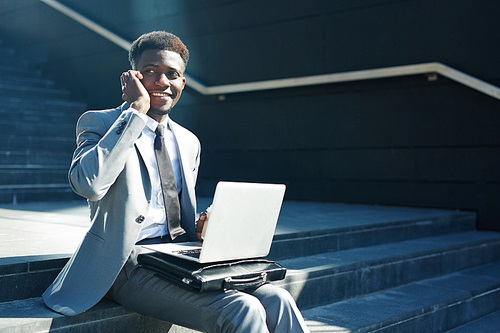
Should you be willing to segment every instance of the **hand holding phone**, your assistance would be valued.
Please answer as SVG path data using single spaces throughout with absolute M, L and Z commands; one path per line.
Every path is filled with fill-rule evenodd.
M 144 86 L 141 81 L 143 78 L 142 72 L 130 70 L 121 74 L 120 78 L 122 89 L 122 99 L 128 103 L 135 109 L 139 112 L 145 114 L 149 111 L 150 107 L 150 97 L 148 92 Z

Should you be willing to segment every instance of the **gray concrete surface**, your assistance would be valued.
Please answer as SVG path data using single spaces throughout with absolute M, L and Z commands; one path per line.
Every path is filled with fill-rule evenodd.
M 0 205 L 0 258 L 52 254 L 68 254 L 73 253 L 89 226 L 88 211 L 87 204 L 85 200 L 70 202 L 53 202 L 10 205 Z M 284 201 L 275 235 L 331 229 L 349 228 L 400 221 L 402 222 L 419 220 L 424 224 L 426 218 L 436 217 L 436 215 L 449 216 L 457 212 L 443 210 L 374 206 Z M 200 212 L 211 204 L 211 198 L 198 198 L 198 205 Z
M 69 254 L 73 253 L 89 226 L 88 211 L 86 200 L 71 202 L 56 202 L 9 205 L 0 205 L 0 258 L 53 254 Z M 424 224 L 427 217 L 435 219 L 436 215 L 445 217 L 457 214 L 457 212 L 444 210 L 393 207 L 301 202 L 285 201 L 282 208 L 275 235 L 332 229 L 343 229 L 395 222 L 395 221 L 408 222 L 417 220 Z M 198 205 L 199 211 L 203 210 L 211 204 L 211 198 L 198 198 Z
M 471 259 L 485 257 L 488 249 L 497 246 L 493 252 L 498 253 L 498 235 L 474 231 L 475 213 L 432 209 L 298 202 L 287 201 L 283 205 L 276 233 L 277 243 L 282 243 L 284 249 L 295 249 L 303 247 L 302 256 L 293 254 L 280 260 L 289 270 L 289 277 L 283 282 L 301 304 L 305 305 L 304 315 L 312 332 L 349 332 L 377 326 L 382 323 L 387 326 L 399 325 L 416 320 L 421 317 L 420 310 L 430 309 L 421 324 L 415 326 L 420 333 L 433 325 L 433 307 L 438 306 L 437 319 L 442 322 L 447 318 L 460 318 L 455 312 L 446 314 L 445 308 L 456 300 L 466 303 L 488 303 L 490 293 L 482 286 L 492 284 L 494 290 L 500 281 L 496 278 L 479 279 L 482 274 L 497 274 L 492 269 L 495 265 L 485 269 L 478 275 L 465 276 L 465 282 L 455 281 L 453 274 L 440 278 L 434 276 L 470 266 L 458 267 L 456 263 L 469 262 L 479 266 L 483 263 Z M 34 332 L 38 329 L 58 329 L 62 332 L 74 332 L 75 327 L 84 327 L 86 332 L 101 332 L 118 320 L 123 325 L 135 325 L 144 319 L 105 300 L 85 315 L 69 319 L 58 315 L 45 308 L 38 296 L 56 275 L 68 256 L 75 250 L 89 226 L 87 203 L 83 200 L 73 202 L 0 205 L 0 274 L 4 288 L 4 303 L 0 303 L 0 332 L 10 332 L 14 329 L 24 332 Z M 428 282 L 398 281 L 397 277 L 405 277 L 402 271 Z M 375 292 L 381 288 L 391 288 L 385 282 L 377 286 L 376 282 L 390 281 L 389 277 L 394 277 L 396 289 Z M 199 211 L 210 205 L 211 198 L 199 198 Z M 186 333 L 190 330 L 174 326 L 169 331 Z M 403 293 L 407 302 L 392 306 Z M 357 282 L 360 293 L 347 294 Z M 319 247 L 328 246 L 318 253 L 311 245 L 317 243 Z M 425 274 L 430 266 L 436 266 L 437 272 Z M 325 290 L 332 299 L 319 297 Z M 499 310 L 477 305 L 475 309 Z M 342 297 L 336 297 L 336 289 L 341 290 Z M 366 280 L 371 281 L 374 288 L 369 289 Z M 359 309 L 366 314 L 359 319 Z M 366 297 L 355 297 L 367 291 Z M 329 302 L 354 297 L 337 303 Z M 98 320 L 87 320 L 87 315 Z M 474 285 L 473 281 L 479 281 L 480 286 Z M 475 297 L 484 294 L 489 297 Z M 446 327 L 454 327 L 451 322 Z

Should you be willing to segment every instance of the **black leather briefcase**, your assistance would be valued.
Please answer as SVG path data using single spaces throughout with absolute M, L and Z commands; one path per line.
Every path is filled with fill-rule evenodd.
M 198 293 L 213 291 L 219 291 L 232 289 L 241 290 L 258 287 L 269 281 L 276 281 L 284 279 L 286 274 L 286 268 L 275 262 L 264 258 L 254 259 L 247 259 L 227 262 L 203 264 L 179 258 L 158 252 L 153 252 L 138 255 L 138 262 L 143 267 L 152 270 L 160 277 L 171 283 Z

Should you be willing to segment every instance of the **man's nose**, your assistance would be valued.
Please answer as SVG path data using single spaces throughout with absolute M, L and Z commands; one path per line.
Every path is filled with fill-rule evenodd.
M 155 83 L 160 86 L 169 86 L 170 84 L 170 82 L 167 77 L 163 72 L 158 78 Z

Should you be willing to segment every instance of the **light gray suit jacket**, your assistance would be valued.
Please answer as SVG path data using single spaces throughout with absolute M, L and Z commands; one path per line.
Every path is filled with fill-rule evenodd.
M 145 126 L 142 118 L 128 110 L 128 103 L 115 109 L 85 112 L 80 118 L 77 125 L 77 143 L 69 173 L 70 184 L 76 193 L 88 199 L 90 211 L 91 227 L 76 251 L 56 279 L 43 294 L 44 301 L 50 308 L 65 315 L 75 315 L 87 310 L 100 301 L 110 288 L 130 254 L 138 237 L 142 222 L 147 215 L 151 199 L 151 189 L 150 178 L 140 152 L 151 147 L 142 147 L 136 142 Z M 201 149 L 199 141 L 195 135 L 169 119 L 172 131 L 177 141 L 182 172 L 181 210 L 182 218 L 181 224 L 190 239 L 196 240 L 194 227 L 196 208 L 196 202 L 194 189 L 198 171 Z

